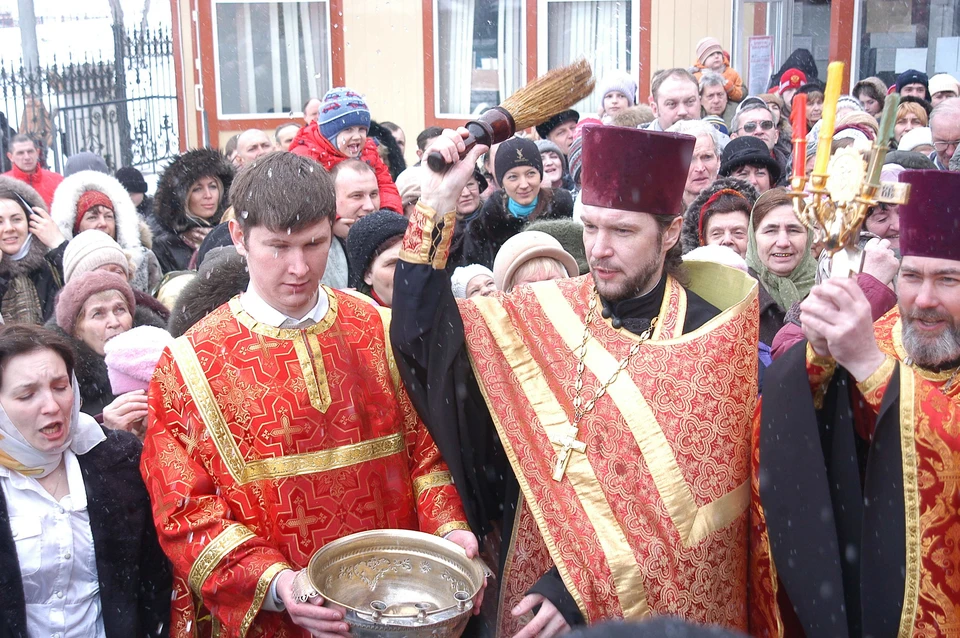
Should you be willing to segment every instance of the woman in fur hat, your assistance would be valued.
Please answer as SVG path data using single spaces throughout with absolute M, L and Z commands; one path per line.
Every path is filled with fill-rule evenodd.
M 93 229 L 100 230 L 116 241 L 127 255 L 134 271 L 130 283 L 135 289 L 149 292 L 158 285 L 162 276 L 160 265 L 152 250 L 153 235 L 145 222 L 141 220 L 127 191 L 115 177 L 95 171 L 82 171 L 65 178 L 56 190 L 51 208 L 51 215 L 67 240 L 86 230 Z
M 28 185 L 16 179 L 0 176 L 0 312 L 7 323 L 41 324 L 54 313 L 56 295 L 62 285 L 62 259 L 66 242 L 57 225 L 50 216 L 40 195 Z
M 218 224 L 228 206 L 228 194 L 234 173 L 233 167 L 218 150 L 207 148 L 191 150 L 177 157 L 166 168 L 159 181 L 154 201 L 155 210 L 152 222 L 154 236 L 153 249 L 164 273 L 192 268 L 192 257 L 210 229 Z

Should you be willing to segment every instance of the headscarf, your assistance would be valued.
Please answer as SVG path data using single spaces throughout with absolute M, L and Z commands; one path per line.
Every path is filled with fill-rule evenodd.
M 0 404 L 0 465 L 28 477 L 39 478 L 47 476 L 61 464 L 64 451 L 69 449 L 79 456 L 86 453 L 106 438 L 100 426 L 92 416 L 80 412 L 80 389 L 76 378 L 73 374 L 71 380 L 74 398 L 69 433 L 65 441 L 54 450 L 41 452 L 29 444 L 10 419 Z
M 759 256 L 755 233 L 754 220 L 754 214 L 752 211 L 748 227 L 748 245 L 746 257 L 747 266 L 756 273 L 759 280 L 766 290 L 782 310 L 786 311 L 790 309 L 793 304 L 801 301 L 807 297 L 815 282 L 817 270 L 817 263 L 812 254 L 813 232 L 808 230 L 803 258 L 789 276 L 785 277 L 774 274 L 762 262 Z M 757 203 L 763 200 L 762 194 Z

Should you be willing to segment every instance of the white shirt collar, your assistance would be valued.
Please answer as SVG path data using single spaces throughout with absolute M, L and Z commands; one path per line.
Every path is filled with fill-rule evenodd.
M 81 511 L 87 509 L 87 500 L 83 478 L 79 462 L 75 454 L 70 449 L 63 452 L 63 460 L 65 467 L 69 492 L 59 504 L 69 511 Z M 11 487 L 21 490 L 27 490 L 35 492 L 43 497 L 53 501 L 53 497 L 43 488 L 35 478 L 25 476 L 19 473 L 0 466 L 0 476 L 9 480 Z
M 318 290 L 318 299 L 316 305 L 302 317 L 297 318 L 288 316 L 268 304 L 257 292 L 251 282 L 248 286 L 245 293 L 240 296 L 240 303 L 243 309 L 257 322 L 276 328 L 288 321 L 297 324 L 309 320 L 319 323 L 327 313 L 329 309 L 329 301 L 325 289 L 321 286 Z

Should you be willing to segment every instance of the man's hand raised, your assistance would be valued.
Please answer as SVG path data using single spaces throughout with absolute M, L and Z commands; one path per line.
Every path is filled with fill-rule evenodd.
M 469 134 L 466 128 L 460 127 L 456 131 L 446 128 L 439 137 L 433 139 L 424 152 L 424 156 L 437 151 L 449 165 L 443 173 L 434 172 L 428 166 L 426 160 L 421 164 L 423 168 L 422 175 L 420 201 L 441 215 L 455 210 L 457 201 L 463 189 L 473 174 L 477 161 L 482 154 L 488 150 L 487 146 L 478 144 L 461 160 L 460 155 L 466 148 L 464 140 Z

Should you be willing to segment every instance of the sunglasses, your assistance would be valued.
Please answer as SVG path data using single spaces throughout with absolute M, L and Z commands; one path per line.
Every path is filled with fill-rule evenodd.
M 752 133 L 756 131 L 758 127 L 764 131 L 768 131 L 774 128 L 774 124 L 772 120 L 765 120 L 767 121 L 755 122 L 749 122 L 743 125 L 740 129 L 748 133 Z

